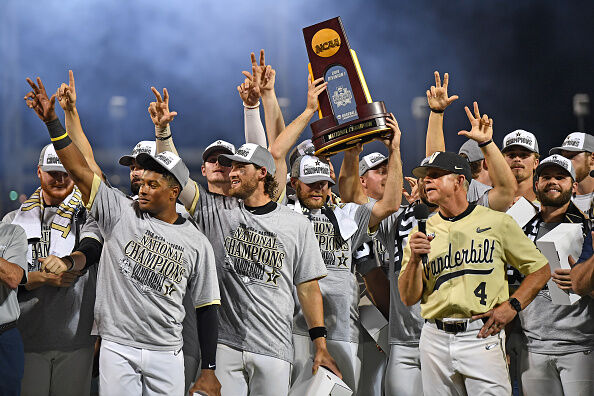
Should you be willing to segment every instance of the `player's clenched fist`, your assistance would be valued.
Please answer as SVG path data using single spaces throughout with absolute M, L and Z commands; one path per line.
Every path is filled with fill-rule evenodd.
M 411 236 L 409 241 L 411 252 L 411 262 L 417 263 L 421 261 L 421 255 L 425 254 L 429 254 L 431 249 L 430 242 L 433 238 L 432 236 L 428 236 L 421 232 L 416 232 Z
M 40 258 L 39 260 L 41 264 L 41 270 L 52 274 L 59 275 L 71 269 L 72 263 L 68 260 L 58 257 L 54 255 L 51 255 L 45 258 Z
M 199 378 L 198 379 L 189 391 L 189 395 L 192 396 L 196 392 L 200 392 L 206 394 L 210 396 L 221 396 L 221 385 L 216 376 L 214 370 L 203 369 Z

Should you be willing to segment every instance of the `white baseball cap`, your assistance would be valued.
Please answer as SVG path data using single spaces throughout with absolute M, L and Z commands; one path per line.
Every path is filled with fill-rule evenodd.
M 359 176 L 364 175 L 367 171 L 380 165 L 389 159 L 389 158 L 378 152 L 374 152 L 361 158 L 359 165 Z
M 503 140 L 502 151 L 503 152 L 507 149 L 512 146 L 518 146 L 523 147 L 533 152 L 538 154 L 539 150 L 537 140 L 534 134 L 524 130 L 518 129 L 506 135 Z
M 146 168 L 156 164 L 164 168 L 173 175 L 175 179 L 179 182 L 182 188 L 186 185 L 189 179 L 189 170 L 183 162 L 180 157 L 169 151 L 166 151 L 153 155 L 144 152 L 140 153 L 136 156 L 136 160 L 140 166 Z
M 330 175 L 330 168 L 327 162 L 315 156 L 305 155 L 296 158 L 291 169 L 291 176 L 298 179 L 305 184 L 309 184 L 321 181 L 328 181 L 331 185 L 335 184 Z
M 542 160 L 537 167 L 535 171 L 537 178 L 541 172 L 544 168 L 552 166 L 556 166 L 561 168 L 565 171 L 572 177 L 575 182 L 576 178 L 576 174 L 574 169 L 570 160 L 558 154 L 554 154 Z
M 141 141 L 136 144 L 130 155 L 124 155 L 119 159 L 119 163 L 124 166 L 130 166 L 136 158 L 140 153 L 146 153 L 154 156 L 156 153 L 156 145 L 155 141 Z
M 50 172 L 54 171 L 67 173 L 58 156 L 53 145 L 54 144 L 47 144 L 41 151 L 39 159 L 38 164 L 42 171 L 46 172 Z
M 218 158 L 219 164 L 226 166 L 231 166 L 233 161 L 251 164 L 266 168 L 267 172 L 272 176 L 274 176 L 276 170 L 274 160 L 270 152 L 260 145 L 251 143 L 244 144 L 236 150 L 235 154 L 221 154 Z
M 560 154 L 562 150 L 567 151 L 582 152 L 580 151 L 590 152 L 590 153 L 594 152 L 594 136 L 586 133 L 580 132 L 575 132 L 568 135 L 563 142 L 562 146 L 552 148 L 549 152 L 549 154 Z
M 232 144 L 223 140 L 217 140 L 209 145 L 204 151 L 202 155 L 203 162 L 204 160 L 205 162 L 209 155 L 214 151 L 219 151 L 224 152 L 230 154 L 235 154 L 235 146 Z

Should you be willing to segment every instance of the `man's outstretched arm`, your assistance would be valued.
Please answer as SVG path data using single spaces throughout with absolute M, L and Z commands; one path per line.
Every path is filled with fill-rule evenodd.
M 55 113 L 55 105 L 56 93 L 49 99 L 40 77 L 37 77 L 37 84 L 27 77 L 27 81 L 32 89 L 25 97 L 26 102 L 28 107 L 33 109 L 41 120 L 45 122 L 52 142 L 59 158 L 65 168 L 69 173 L 81 192 L 83 201 L 86 204 L 89 200 L 95 176 L 95 174 L 88 164 L 78 147 L 74 144 Z

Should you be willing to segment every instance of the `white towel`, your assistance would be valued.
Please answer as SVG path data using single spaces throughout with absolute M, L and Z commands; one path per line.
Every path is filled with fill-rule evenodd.
M 71 253 L 74 248 L 76 240 L 73 230 L 77 209 L 83 205 L 81 194 L 76 185 L 70 195 L 60 204 L 56 213 L 52 221 L 50 235 L 50 246 L 48 254 L 62 257 Z M 25 231 L 28 239 L 41 239 L 42 235 L 42 223 L 44 206 L 41 188 L 38 188 L 21 206 L 12 223 L 21 226 Z M 29 244 L 28 262 L 32 264 L 32 249 L 32 244 Z

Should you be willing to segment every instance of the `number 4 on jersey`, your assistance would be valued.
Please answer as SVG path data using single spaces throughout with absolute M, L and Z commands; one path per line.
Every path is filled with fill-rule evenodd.
M 487 297 L 485 287 L 486 289 L 486 282 L 481 282 L 474 291 L 475 296 L 476 296 L 481 300 L 479 301 L 481 305 L 486 305 Z

